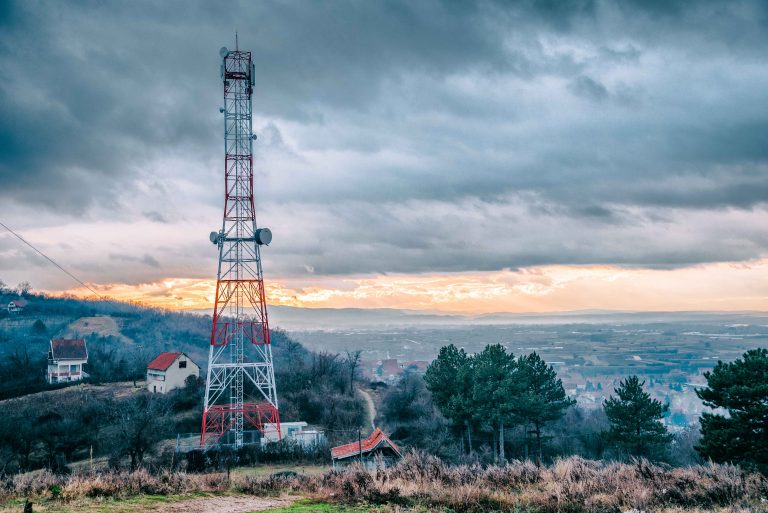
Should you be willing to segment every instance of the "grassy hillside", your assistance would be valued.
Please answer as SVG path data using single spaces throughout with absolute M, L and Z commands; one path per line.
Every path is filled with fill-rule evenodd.
M 106 382 L 142 379 L 147 363 L 161 351 L 183 351 L 204 369 L 207 364 L 211 325 L 211 316 L 153 309 L 131 304 L 108 301 L 88 301 L 71 298 L 57 298 L 36 294 L 25 294 L 28 305 L 22 314 L 9 315 L 3 307 L 0 312 L 0 399 L 18 396 L 44 389 L 43 377 L 50 338 L 56 337 L 81 337 L 86 339 L 91 357 L 86 369 L 96 382 Z M 299 346 L 292 347 L 290 356 L 279 349 L 289 344 L 288 337 L 281 331 L 274 329 L 272 339 L 276 366 L 287 365 L 288 359 L 300 353 L 305 357 L 308 353 Z M 0 305 L 7 305 L 10 300 L 18 298 L 18 294 L 5 289 L 0 291 Z
M 0 353 L 13 354 L 24 348 L 32 357 L 46 354 L 48 340 L 52 337 L 84 337 L 91 343 L 127 354 L 142 352 L 150 354 L 170 349 L 184 351 L 202 364 L 207 356 L 207 341 L 210 335 L 211 317 L 152 309 L 130 304 L 107 301 L 87 301 L 70 298 L 57 298 L 34 294 L 26 294 L 28 305 L 22 314 L 10 315 L 4 311 L 0 311 Z M 5 304 L 18 295 L 7 292 L 0 294 L 0 305 Z

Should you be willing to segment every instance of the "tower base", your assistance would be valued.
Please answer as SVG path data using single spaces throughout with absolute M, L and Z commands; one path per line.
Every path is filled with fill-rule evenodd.
M 221 404 L 211 406 L 203 412 L 203 417 L 200 444 L 202 449 L 207 449 L 216 444 L 221 437 L 234 425 L 236 413 L 242 413 L 244 421 L 258 429 L 263 435 L 265 423 L 276 425 L 278 438 L 281 439 L 279 413 L 278 409 L 268 402 L 242 404 L 242 408 L 238 408 L 234 405 Z

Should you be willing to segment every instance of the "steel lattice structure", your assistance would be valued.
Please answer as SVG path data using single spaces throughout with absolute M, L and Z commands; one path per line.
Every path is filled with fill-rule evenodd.
M 223 62 L 221 70 L 224 88 L 225 150 L 225 201 L 222 227 L 220 231 L 211 233 L 211 240 L 219 248 L 219 260 L 200 444 L 207 449 L 225 437 L 236 447 L 242 446 L 244 427 L 251 426 L 263 432 L 265 424 L 275 424 L 279 438 L 280 425 L 260 252 L 260 246 L 271 242 L 271 232 L 266 228 L 257 228 L 254 203 L 253 174 L 252 94 L 254 82 L 254 69 L 250 52 L 221 48 Z

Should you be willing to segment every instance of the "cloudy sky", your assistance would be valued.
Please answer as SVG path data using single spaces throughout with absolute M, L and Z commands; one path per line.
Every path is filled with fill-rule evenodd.
M 253 50 L 257 72 L 254 112 L 258 220 L 274 232 L 274 243 L 262 253 L 271 303 L 313 307 L 390 307 L 452 312 L 555 311 L 600 308 L 647 310 L 768 310 L 768 4 L 761 1 L 709 2 L 666 1 L 480 2 L 337 2 L 86 2 L 26 1 L 0 3 L 0 219 L 105 295 L 176 308 L 207 308 L 212 300 L 217 254 L 206 235 L 220 225 L 223 190 L 223 148 L 218 49 L 239 34 L 240 48 Z M 82 292 L 74 282 L 6 233 L 0 235 L 0 279 L 11 285 L 28 279 L 36 290 Z

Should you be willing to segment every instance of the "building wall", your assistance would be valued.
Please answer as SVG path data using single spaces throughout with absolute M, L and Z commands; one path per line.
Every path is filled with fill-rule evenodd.
M 280 422 L 280 435 L 284 438 L 295 438 L 295 435 L 303 430 L 307 427 L 307 423 L 303 421 L 296 422 Z M 262 444 L 271 442 L 275 442 L 279 440 L 277 429 L 275 424 L 269 423 L 265 423 L 263 427 L 263 433 Z
M 147 374 L 147 387 L 148 391 L 155 393 L 165 393 L 165 371 L 160 371 L 152 370 L 148 369 Z
M 303 430 L 293 435 L 293 439 L 300 445 L 305 448 L 311 448 L 326 444 L 326 439 L 325 434 L 321 431 L 316 430 Z
M 49 383 L 55 383 L 77 381 L 83 379 L 83 366 L 88 360 L 65 360 L 63 361 L 59 361 L 49 362 L 48 364 L 46 376 Z
M 147 388 L 150 392 L 165 393 L 178 388 L 185 386 L 186 379 L 190 376 L 199 377 L 199 367 L 191 360 L 187 356 L 182 354 L 176 359 L 166 371 L 147 370 Z

